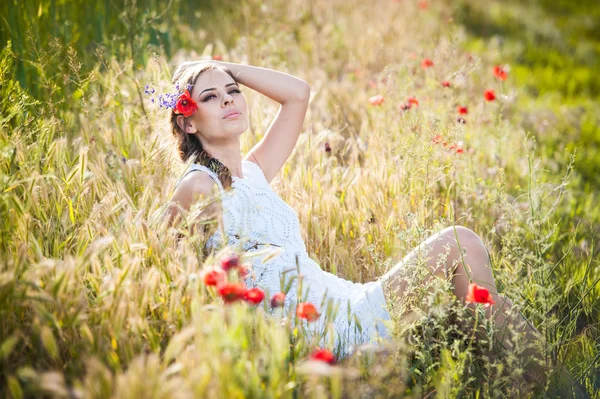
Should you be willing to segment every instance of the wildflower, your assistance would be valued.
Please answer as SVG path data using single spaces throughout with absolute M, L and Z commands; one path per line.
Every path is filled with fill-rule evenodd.
M 495 93 L 492 89 L 488 89 L 484 91 L 484 96 L 487 101 L 491 101 L 495 100 Z
M 245 285 L 242 283 L 224 283 L 217 286 L 218 291 L 225 303 L 230 303 L 234 302 L 243 298 L 247 290 Z
M 264 291 L 257 287 L 245 291 L 242 296 L 243 300 L 252 304 L 259 304 L 264 299 L 265 295 Z
M 222 60 L 222 55 L 213 55 L 212 58 L 214 60 Z
M 201 273 L 201 276 L 206 286 L 217 286 L 227 281 L 227 277 L 225 272 L 221 269 L 213 266 L 205 267 Z
M 154 88 L 150 88 L 150 86 L 149 85 L 145 85 L 145 94 L 150 95 L 151 95 L 155 93 L 155 89 Z
M 227 272 L 228 271 L 239 266 L 239 257 L 236 253 L 231 253 L 221 260 L 221 268 Z
M 329 153 L 331 152 L 331 148 L 328 142 L 325 142 L 325 150 L 328 154 Z
M 285 299 L 286 295 L 282 292 L 277 292 L 279 293 L 274 294 L 271 299 L 271 307 L 282 307 L 284 304 Z
M 465 106 L 459 106 L 458 105 L 457 110 L 458 113 L 463 115 L 468 114 L 468 108 Z
M 371 81 L 368 83 L 369 87 L 374 88 L 378 87 L 377 86 L 376 82 L 375 81 Z
M 400 108 L 405 111 L 409 109 L 410 109 L 410 104 L 406 103 L 403 104 L 402 105 L 401 103 Z
M 419 103 L 417 99 L 412 97 L 409 97 L 407 100 L 410 108 L 412 105 L 419 106 Z
M 320 315 L 315 307 L 312 303 L 308 302 L 303 302 L 298 304 L 296 309 L 296 313 L 299 318 L 305 319 L 309 321 L 315 321 Z
M 424 69 L 426 69 L 432 66 L 433 66 L 433 61 L 431 59 L 425 58 L 421 63 L 421 67 Z
M 191 97 L 189 90 L 186 89 L 184 93 L 178 97 L 175 107 L 175 114 L 182 114 L 186 117 L 191 116 L 198 108 L 197 104 Z
M 460 141 L 456 143 L 453 143 L 449 146 L 448 147 L 449 150 L 453 150 L 457 153 L 462 153 L 464 152 L 464 148 L 463 147 L 464 143 L 461 141 Z
M 457 120 L 458 123 L 462 124 L 466 124 L 466 120 L 464 118 L 460 117 Z
M 239 275 L 241 278 L 245 278 L 248 276 L 249 272 L 249 268 L 245 265 L 240 265 L 237 267 L 237 271 Z
M 488 307 L 495 303 L 491 296 L 491 295 L 487 289 L 478 285 L 474 283 L 470 283 L 468 287 L 468 292 L 466 298 L 466 303 L 477 303 L 484 304 L 485 307 Z
M 437 134 L 432 138 L 432 142 L 435 144 L 437 144 L 441 143 L 443 138 L 441 134 Z
M 495 77 L 502 81 L 506 80 L 508 75 L 506 71 L 504 70 L 502 66 L 498 65 L 495 65 L 493 69 L 493 73 Z
M 428 2 L 425 0 L 420 0 L 418 3 L 418 7 L 421 9 L 427 9 L 428 7 Z
M 449 81 L 445 81 L 441 82 L 442 86 L 445 87 L 450 87 L 450 85 L 451 85 Z
M 377 106 L 384 102 L 384 97 L 381 95 L 377 95 L 369 98 L 369 104 Z
M 326 349 L 317 348 L 311 355 L 310 358 L 313 360 L 322 361 L 332 365 L 335 364 L 336 360 L 335 357 L 332 352 Z

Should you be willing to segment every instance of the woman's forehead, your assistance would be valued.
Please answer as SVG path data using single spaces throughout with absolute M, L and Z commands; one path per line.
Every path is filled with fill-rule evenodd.
M 214 88 L 219 89 L 230 83 L 235 83 L 231 76 L 225 72 L 221 70 L 217 69 L 212 69 L 204 72 L 198 76 L 195 83 L 193 91 L 199 93 L 205 90 L 210 88 Z

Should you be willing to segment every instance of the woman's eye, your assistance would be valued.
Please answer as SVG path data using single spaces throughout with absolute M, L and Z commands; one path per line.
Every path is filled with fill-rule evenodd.
M 207 101 L 213 97 L 217 97 L 216 96 L 211 94 L 206 97 L 205 97 L 204 101 Z M 242 92 L 238 89 L 235 89 L 231 91 L 230 90 L 229 94 L 234 93 L 240 93 Z

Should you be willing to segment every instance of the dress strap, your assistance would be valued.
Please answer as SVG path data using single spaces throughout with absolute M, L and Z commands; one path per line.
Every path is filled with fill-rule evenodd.
M 175 185 L 177 186 L 183 178 L 193 171 L 203 171 L 209 174 L 209 175 L 217 184 L 221 192 L 223 192 L 224 188 L 217 174 L 206 166 L 197 164 L 196 163 L 192 163 L 184 174 L 184 175 L 180 177 L 177 181 Z

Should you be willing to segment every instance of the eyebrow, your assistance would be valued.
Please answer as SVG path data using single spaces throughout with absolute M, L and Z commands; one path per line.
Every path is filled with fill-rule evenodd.
M 216 88 L 212 87 L 214 88 L 209 88 L 202 91 L 198 97 L 200 97 L 201 94 L 207 91 L 213 90 L 216 90 Z M 225 84 L 225 88 L 226 88 L 233 85 L 237 86 L 237 84 L 235 83 L 230 83 L 226 85 Z

